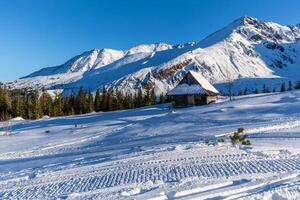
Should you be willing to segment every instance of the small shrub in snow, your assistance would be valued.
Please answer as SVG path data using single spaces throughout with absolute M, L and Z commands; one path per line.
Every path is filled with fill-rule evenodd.
M 236 132 L 233 132 L 235 133 L 231 136 L 230 137 L 232 145 L 237 145 L 240 141 L 242 145 L 251 145 L 250 141 L 247 138 L 246 140 L 247 136 L 246 135 L 242 135 L 243 131 L 244 133 L 244 128 L 238 128 Z
M 244 132 L 244 128 L 239 128 L 238 127 L 237 132 L 240 133 Z
M 220 138 L 219 140 L 218 138 L 218 142 L 223 143 L 225 142 L 224 138 Z
M 237 132 L 236 132 L 231 136 L 230 137 L 232 145 L 234 145 L 238 144 L 240 136 L 241 135 Z
M 207 139 L 204 141 L 206 145 L 209 145 L 209 140 Z
M 246 140 L 242 141 L 242 145 L 251 145 L 250 141 L 248 139 L 244 139 Z
M 45 133 L 48 133 L 46 134 L 50 133 L 50 130 L 46 130 Z

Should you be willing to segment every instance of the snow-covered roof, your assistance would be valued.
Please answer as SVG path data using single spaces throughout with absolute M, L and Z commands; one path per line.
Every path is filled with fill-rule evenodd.
M 180 84 L 167 93 L 167 95 L 182 95 L 201 94 L 206 95 L 219 94 L 218 90 L 212 85 L 199 73 L 191 71 L 188 72 L 195 78 L 195 80 L 199 83 L 197 84 L 193 84 L 189 85 L 185 83 Z
M 220 93 L 219 92 L 210 82 L 208 82 L 206 78 L 205 78 L 199 73 L 193 71 L 189 71 L 191 75 L 195 78 L 202 87 L 203 88 L 206 90 L 216 93 Z
M 190 85 L 186 84 L 181 84 L 179 85 L 170 91 L 169 90 L 168 95 L 176 95 L 193 94 L 205 94 L 205 92 L 201 86 L 197 84 Z

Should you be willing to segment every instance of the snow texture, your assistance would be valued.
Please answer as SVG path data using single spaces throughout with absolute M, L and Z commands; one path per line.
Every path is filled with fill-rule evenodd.
M 222 98 L 217 103 L 204 106 L 169 111 L 166 104 L 121 111 L 52 118 L 46 117 L 37 121 L 27 120 L 10 122 L 9 135 L 0 134 L 0 199 L 7 199 L 194 199 L 297 199 L 300 194 L 300 134 L 300 91 L 291 92 L 241 96 L 232 101 Z M 252 144 L 250 147 L 240 146 L 233 147 L 225 136 L 232 133 L 243 126 Z M 0 123 L 0 132 L 6 130 L 7 123 Z M 218 142 L 218 138 L 225 138 L 225 143 Z

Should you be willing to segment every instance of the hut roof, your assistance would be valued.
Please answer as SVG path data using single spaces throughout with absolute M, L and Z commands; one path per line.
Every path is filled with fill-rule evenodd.
M 186 76 L 189 74 L 196 80 L 197 84 L 193 84 L 189 85 L 185 83 L 180 83 L 177 86 L 167 93 L 167 95 L 188 95 L 193 94 L 212 95 L 218 95 L 219 93 L 217 89 L 211 84 L 199 73 L 191 71 L 189 71 Z

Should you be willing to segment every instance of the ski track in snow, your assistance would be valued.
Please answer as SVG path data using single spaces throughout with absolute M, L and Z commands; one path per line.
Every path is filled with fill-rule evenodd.
M 289 92 L 281 94 L 265 95 L 251 95 L 237 98 L 232 102 L 224 100 L 212 105 L 176 110 L 172 113 L 165 108 L 169 105 L 160 105 L 132 110 L 107 113 L 102 113 L 29 121 L 12 122 L 12 135 L 8 136 L 1 135 L 0 146 L 0 199 L 114 199 L 203 199 L 210 198 L 217 199 L 221 198 L 234 199 L 269 199 L 282 197 L 292 199 L 300 196 L 300 133 L 299 92 Z M 213 144 L 218 138 L 233 132 L 240 127 L 244 127 L 253 145 L 249 148 L 232 147 L 229 143 L 221 144 Z M 205 144 L 205 139 L 210 139 L 213 143 Z
M 279 173 L 290 172 L 300 170 L 300 155 L 278 159 L 270 157 L 261 158 L 256 156 L 245 154 L 217 154 L 209 156 L 193 157 L 188 150 L 174 159 L 159 159 L 142 162 L 136 157 L 134 161 L 130 160 L 128 163 L 122 164 L 120 163 L 114 167 L 112 166 L 106 167 L 96 166 L 92 166 L 76 168 L 57 173 L 47 173 L 32 179 L 27 179 L 15 181 L 5 181 L 4 185 L 0 180 L 0 198 L 7 199 L 7 198 L 38 199 L 56 197 L 63 197 L 67 194 L 72 193 L 77 193 L 91 191 L 103 188 L 134 184 L 142 184 L 150 181 L 154 182 L 162 181 L 166 183 L 171 182 L 176 182 L 189 177 L 198 177 L 204 179 L 209 179 L 228 178 L 243 175 L 247 175 L 250 177 L 256 174 Z M 226 148 L 218 147 L 220 152 L 226 152 Z M 204 153 L 195 151 L 194 153 Z

